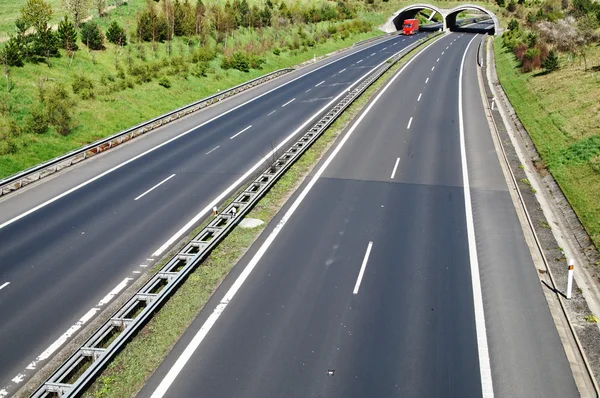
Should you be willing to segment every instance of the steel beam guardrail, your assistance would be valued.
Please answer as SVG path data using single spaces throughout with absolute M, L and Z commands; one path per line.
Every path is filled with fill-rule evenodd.
M 190 241 L 174 256 L 107 321 L 39 387 L 30 397 L 34 398 L 49 398 L 57 395 L 63 398 L 79 396 L 102 370 L 165 302 L 193 269 L 197 267 L 291 166 L 320 136 L 339 116 L 344 110 L 384 73 L 406 54 L 424 42 L 440 35 L 434 34 L 423 38 L 395 54 L 385 63 L 366 77 L 355 88 L 350 91 L 302 136 L 272 163 L 237 196 L 231 203 L 226 206 Z
M 73 151 L 35 166 L 1 180 L 0 181 L 0 196 L 13 192 L 27 185 L 63 169 L 134 138 L 217 102 L 294 70 L 293 68 L 285 68 L 264 75 L 182 107 L 152 119 Z

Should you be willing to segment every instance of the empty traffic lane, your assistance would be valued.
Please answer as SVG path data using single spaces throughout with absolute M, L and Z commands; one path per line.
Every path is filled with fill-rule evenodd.
M 578 394 L 538 281 L 527 276 L 535 271 L 522 240 L 513 207 L 502 205 L 504 223 L 494 224 L 499 210 L 472 191 L 491 187 L 482 183 L 482 174 L 490 168 L 493 184 L 499 184 L 499 165 L 490 151 L 491 140 L 481 108 L 481 96 L 474 90 L 476 46 L 471 35 L 452 34 L 438 41 L 408 65 L 341 140 L 275 220 L 257 245 L 239 262 L 235 282 L 228 279 L 141 393 L 140 397 L 213 396 L 365 397 L 370 396 L 427 397 L 524 397 L 547 396 L 574 397 Z M 492 274 L 497 267 L 513 263 L 525 274 L 519 293 L 505 284 L 511 281 Z M 498 324 L 498 315 L 520 319 L 531 314 L 530 323 L 504 321 L 524 334 L 516 349 L 510 338 L 514 333 Z M 498 299 L 496 294 L 503 289 L 510 290 L 526 309 Z M 488 166 L 470 174 L 468 166 L 480 166 L 485 159 Z M 544 335 L 545 348 L 535 342 L 534 334 Z M 492 187 L 502 193 L 506 192 L 505 183 Z

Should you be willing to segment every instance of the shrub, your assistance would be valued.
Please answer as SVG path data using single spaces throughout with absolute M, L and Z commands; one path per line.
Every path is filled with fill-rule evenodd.
M 191 74 L 196 77 L 200 78 L 201 77 L 206 77 L 209 69 L 209 64 L 206 62 L 198 62 L 192 70 Z
M 516 2 L 513 0 L 511 0 L 508 5 L 507 8 L 508 11 L 512 13 L 516 11 Z
M 72 88 L 74 93 L 79 95 L 82 99 L 86 100 L 87 99 L 91 99 L 95 97 L 94 89 L 94 85 L 92 80 L 83 75 L 75 74 L 74 79 L 72 84 Z
M 24 51 L 23 47 L 17 39 L 16 37 L 11 37 L 5 45 L 0 50 L 0 64 L 5 62 L 9 66 L 13 66 L 20 67 L 24 65 L 23 59 L 24 55 L 23 53 Z
M 223 69 L 235 69 L 239 70 L 243 72 L 249 72 L 250 66 L 250 61 L 246 55 L 240 52 L 236 52 L 231 56 L 225 56 L 222 61 L 222 65 L 221 65 Z
M 40 103 L 32 106 L 29 111 L 29 116 L 26 121 L 26 130 L 32 133 L 39 134 L 43 134 L 48 130 L 49 126 L 49 122 L 43 104 Z
M 46 92 L 44 103 L 44 105 L 48 122 L 56 128 L 59 134 L 64 135 L 68 134 L 72 127 L 72 123 L 71 110 L 74 104 L 64 86 L 60 85 L 52 85 Z
M 279 56 L 281 52 L 282 51 L 278 48 L 276 48 L 273 50 L 273 54 L 277 56 Z
M 519 24 L 517 20 L 513 18 L 509 23 L 508 25 L 508 29 L 511 31 L 515 31 L 519 29 Z
M 159 85 L 168 89 L 171 87 L 171 83 L 169 79 L 168 78 L 163 76 L 158 81 L 158 83 Z
M 513 51 L 514 51 L 515 56 L 518 60 L 522 62 L 525 57 L 526 51 L 527 51 L 527 47 L 525 44 L 521 43 L 515 46 Z
M 100 50 L 104 49 L 104 36 L 99 26 L 93 21 L 89 21 L 81 25 L 81 39 L 84 44 L 90 49 L 95 50 Z
M 123 28 L 114 20 L 109 27 L 107 31 L 106 36 L 107 40 L 112 43 L 121 46 L 125 46 L 127 43 L 127 37 L 125 32 Z
M 193 63 L 204 62 L 209 62 L 215 58 L 216 57 L 216 53 L 212 48 L 208 47 L 199 47 L 193 52 L 191 56 L 191 60 Z

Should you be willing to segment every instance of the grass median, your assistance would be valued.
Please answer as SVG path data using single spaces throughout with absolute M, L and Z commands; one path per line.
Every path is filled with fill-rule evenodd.
M 249 213 L 247 217 L 261 219 L 266 223 L 253 229 L 235 228 L 198 268 L 193 271 L 185 282 L 138 334 L 116 357 L 89 389 L 85 396 L 90 397 L 126 397 L 133 396 L 139 392 L 146 381 L 160 364 L 202 309 L 205 304 L 229 272 L 249 248 L 289 198 L 342 132 L 357 115 L 376 92 L 399 68 L 426 45 L 425 43 L 408 54 L 381 77 L 344 112 L 280 179 Z

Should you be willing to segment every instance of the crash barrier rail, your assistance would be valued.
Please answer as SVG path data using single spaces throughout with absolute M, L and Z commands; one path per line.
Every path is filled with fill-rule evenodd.
M 99 375 L 102 370 L 143 326 L 186 278 L 208 255 L 252 208 L 289 168 L 320 136 L 339 116 L 344 110 L 384 73 L 406 54 L 424 42 L 440 35 L 434 34 L 423 38 L 397 53 L 386 62 L 363 79 L 355 88 L 350 91 L 300 138 L 272 163 L 255 179 L 230 203 L 214 216 L 210 223 L 197 234 L 175 255 L 107 321 L 39 387 L 31 396 L 33 398 L 66 397 L 75 397 L 84 392 L 88 385 Z
M 295 70 L 292 68 L 285 68 L 264 75 L 182 107 L 95 142 L 20 172 L 4 179 L 0 180 L 0 196 L 13 192 L 31 183 L 53 174 L 65 168 L 69 167 L 106 150 L 121 144 L 189 114 L 204 108 L 217 102 L 285 74 Z

